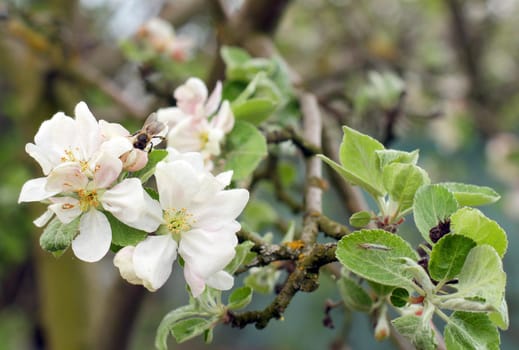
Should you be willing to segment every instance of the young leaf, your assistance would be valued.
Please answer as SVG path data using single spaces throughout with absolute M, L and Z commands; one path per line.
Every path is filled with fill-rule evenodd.
M 347 179 L 353 183 L 362 187 L 376 197 L 386 194 L 382 183 L 382 173 L 378 166 L 378 158 L 375 151 L 384 149 L 383 145 L 373 138 L 346 126 L 343 126 L 344 135 L 340 147 L 340 161 L 343 168 L 348 175 Z
M 336 255 L 341 264 L 353 272 L 369 280 L 385 285 L 403 287 L 413 287 L 412 281 L 413 277 L 412 274 L 405 270 L 405 266 L 398 258 L 407 257 L 413 260 L 417 261 L 417 255 L 407 242 L 398 236 L 383 230 L 360 230 L 344 237 L 339 241 L 337 246 Z
M 395 288 L 392 292 L 390 299 L 392 305 L 396 307 L 404 307 L 409 301 L 409 293 L 406 289 L 402 288 Z
M 200 314 L 195 305 L 190 304 L 185 306 L 175 309 L 166 314 L 160 323 L 156 334 L 155 343 L 155 347 L 160 350 L 168 350 L 167 339 L 171 329 L 174 324 L 180 320 Z
M 433 350 L 437 349 L 436 341 L 433 330 L 429 327 L 424 327 L 422 318 L 418 316 L 412 315 L 405 315 L 397 318 L 391 321 L 396 330 L 405 337 L 410 340 L 417 349 L 429 350 Z
M 475 313 L 456 311 L 450 317 L 445 328 L 444 334 L 446 346 L 449 350 L 482 349 L 499 349 L 500 340 L 498 331 L 485 313 Z
M 112 244 L 121 247 L 132 245 L 134 246 L 146 238 L 147 234 L 146 232 L 128 226 L 117 219 L 112 214 L 108 212 L 104 212 L 110 224 L 112 232 Z
M 235 310 L 243 308 L 247 306 L 251 302 L 253 294 L 253 289 L 247 286 L 244 286 L 237 289 L 233 290 L 229 297 L 227 307 L 231 310 Z
M 498 310 L 489 314 L 490 319 L 495 325 L 504 330 L 508 329 L 509 325 L 508 307 L 507 304 L 506 300 L 503 295 L 501 304 Z
M 371 311 L 372 306 L 373 302 L 371 298 L 365 290 L 356 282 L 348 277 L 343 275 L 337 282 L 338 288 L 343 301 L 346 307 L 350 308 L 349 309 L 363 312 L 367 312 Z
M 429 236 L 430 229 L 438 225 L 439 221 L 443 221 L 458 209 L 458 204 L 453 194 L 443 186 L 439 185 L 425 185 L 417 190 L 414 199 L 413 208 L 415 224 L 426 241 L 432 243 Z
M 265 120 L 276 110 L 278 103 L 272 99 L 266 98 L 260 97 L 262 98 L 253 98 L 246 101 L 237 105 L 232 105 L 232 110 L 236 120 L 240 120 L 249 122 L 254 125 L 258 125 Z
M 227 135 L 225 149 L 226 147 L 226 157 L 227 161 L 225 166 L 225 170 L 234 170 L 233 180 L 242 180 L 251 174 L 255 169 L 259 163 L 267 155 L 267 147 L 265 137 L 258 131 L 256 127 L 249 123 L 242 121 L 236 121 L 235 125 L 231 133 Z
M 353 214 L 351 216 L 349 220 L 350 225 L 354 227 L 360 228 L 364 227 L 371 221 L 372 215 L 370 212 L 366 211 L 361 211 Z
M 489 187 L 472 185 L 468 184 L 459 183 L 451 182 L 445 182 L 440 184 L 445 187 L 453 193 L 457 200 L 460 206 L 479 206 L 487 204 L 494 203 L 502 197 L 495 191 Z
M 157 163 L 164 159 L 168 154 L 167 150 L 161 149 L 153 149 L 148 155 L 148 162 L 144 168 L 131 174 L 132 177 L 136 177 L 140 179 L 143 184 L 153 175 Z
M 206 331 L 214 326 L 215 320 L 194 317 L 178 321 L 171 326 L 171 332 L 177 343 L 181 343 L 202 334 Z
M 496 312 L 502 308 L 502 301 L 505 293 L 506 275 L 503 269 L 501 259 L 495 250 L 489 245 L 481 245 L 473 248 L 469 253 L 459 274 L 459 281 L 457 287 L 458 291 L 455 293 L 455 297 L 460 297 L 480 300 L 484 300 L 486 304 L 492 306 Z
M 472 248 L 476 246 L 476 243 L 470 238 L 459 235 L 447 234 L 440 239 L 433 247 L 429 262 L 429 272 L 432 278 L 437 281 L 447 281 L 452 279 L 458 275 L 462 268 L 466 258 Z
M 384 167 L 383 172 L 383 182 L 385 188 L 389 194 L 391 200 L 398 203 L 399 212 L 403 212 L 412 207 L 414 196 L 418 188 L 425 184 L 429 184 L 430 180 L 428 174 L 421 168 L 413 164 L 397 163 L 392 163 Z
M 64 224 L 55 216 L 46 227 L 43 233 L 40 237 L 40 246 L 45 250 L 52 253 L 58 258 L 70 245 L 75 236 L 78 232 L 80 219 L 79 217 L 67 224 Z
M 227 67 L 228 66 L 237 66 L 245 63 L 251 59 L 251 56 L 244 50 L 240 48 L 227 46 L 223 46 L 220 50 L 220 54 Z
M 473 239 L 478 245 L 487 244 L 493 247 L 502 259 L 506 251 L 508 243 L 505 231 L 500 227 L 498 223 L 488 218 L 479 210 L 474 208 L 464 207 L 455 212 L 451 217 L 451 229 L 455 234 L 459 234 Z
M 228 273 L 232 274 L 242 265 L 247 263 L 252 260 L 256 253 L 249 252 L 254 245 L 254 243 L 250 241 L 245 241 L 238 245 L 235 249 L 236 253 L 232 261 L 227 265 L 225 269 Z
M 411 164 L 416 165 L 420 151 L 416 150 L 409 152 L 401 151 L 389 149 L 387 150 L 379 150 L 375 151 L 378 158 L 379 167 L 382 171 L 386 165 L 393 163 L 398 163 Z

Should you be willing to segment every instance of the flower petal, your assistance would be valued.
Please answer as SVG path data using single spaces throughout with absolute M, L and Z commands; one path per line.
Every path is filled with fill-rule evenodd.
M 44 227 L 53 216 L 54 214 L 51 210 L 47 209 L 42 215 L 33 221 L 34 225 L 41 228 L 42 227 Z
M 144 190 L 140 182 L 137 178 L 123 179 L 123 181 L 105 192 L 100 199 L 103 205 L 103 208 L 111 213 L 119 220 L 127 225 L 148 232 L 154 232 L 162 222 L 162 211 L 158 202 L 150 197 Z
M 170 130 L 180 122 L 191 117 L 187 114 L 186 114 L 181 110 L 177 107 L 167 107 L 169 108 L 164 108 L 157 110 L 157 120 L 167 125 Z
M 225 134 L 230 132 L 233 129 L 235 120 L 234 116 L 229 103 L 226 99 L 222 104 L 219 110 L 217 115 L 211 119 L 211 126 L 218 129 L 222 130 Z
M 201 150 L 203 146 L 202 137 L 208 130 L 209 126 L 206 120 L 195 121 L 187 119 L 180 122 L 174 127 L 170 131 L 168 135 L 168 146 L 176 149 L 181 152 L 197 152 Z
M 198 110 L 203 110 L 203 105 L 207 98 L 208 92 L 204 82 L 198 78 L 189 78 L 186 83 L 178 87 L 174 92 L 174 96 L 177 101 L 177 106 L 185 113 L 195 116 Z
M 190 288 L 191 292 L 191 293 L 195 298 L 197 297 L 204 291 L 205 287 L 205 282 L 203 278 L 202 278 L 187 265 L 185 265 L 184 268 L 184 276 Z
M 179 160 L 169 163 L 163 162 L 159 162 L 156 167 L 155 175 L 161 206 L 164 209 L 169 209 L 174 208 L 178 209 L 188 207 L 192 197 L 196 194 L 199 189 L 198 173 L 190 164 L 183 160 Z
M 97 188 L 106 188 L 110 186 L 118 177 L 121 173 L 123 164 L 121 160 L 116 156 L 109 154 L 105 152 L 100 152 L 91 163 L 92 170 L 94 175 L 93 176 L 96 189 Z
M 82 172 L 81 164 L 74 162 L 66 162 L 55 167 L 48 176 L 45 190 L 52 192 L 60 192 L 77 191 L 75 190 L 86 188 L 89 181 L 88 177 Z
M 130 283 L 136 285 L 143 285 L 143 280 L 139 278 L 136 274 L 133 263 L 133 256 L 135 248 L 134 246 L 126 246 L 119 250 L 116 254 L 113 260 L 114 265 L 118 268 L 120 273 L 121 277 Z
M 94 262 L 98 261 L 105 256 L 109 249 L 112 235 L 110 225 L 105 215 L 99 211 L 93 209 L 81 215 L 79 231 L 80 230 L 79 234 L 72 242 L 72 249 L 77 258 L 87 262 Z
M 165 162 L 172 162 L 178 160 L 183 160 L 187 162 L 194 167 L 194 169 L 201 172 L 205 169 L 204 165 L 204 161 L 201 153 L 197 152 L 180 152 L 172 147 L 168 147 L 167 152 L 168 150 L 168 155 L 165 160 Z
M 170 275 L 172 270 L 172 266 L 177 256 L 177 244 L 170 235 L 162 235 L 158 236 L 150 236 L 136 246 L 133 255 L 133 264 L 137 277 L 143 281 L 143 285 L 150 291 L 154 291 L 161 287 L 166 282 Z
M 94 116 L 89 109 L 85 102 L 81 101 L 76 106 L 74 111 L 76 119 L 77 129 L 80 133 L 78 142 L 79 142 L 82 159 L 89 159 L 99 147 L 102 141 L 101 136 L 101 131 L 98 123 Z
M 24 202 L 28 202 L 41 201 L 50 197 L 60 192 L 59 190 L 55 191 L 50 191 L 46 189 L 47 181 L 47 177 L 41 177 L 39 178 L 33 179 L 26 181 L 22 187 L 18 200 L 18 203 Z
M 50 199 L 53 204 L 49 205 L 48 209 L 55 213 L 60 221 L 65 224 L 69 223 L 79 216 L 81 213 L 80 204 L 78 200 L 74 198 L 70 197 L 55 197 Z
M 222 90 L 222 85 L 221 81 L 218 81 L 213 91 L 209 97 L 205 105 L 205 116 L 209 117 L 215 113 L 219 105 L 221 100 Z
M 222 270 L 214 274 L 206 279 L 206 284 L 211 287 L 220 290 L 228 290 L 232 288 L 234 283 L 234 279 L 232 275 L 227 272 Z
M 243 210 L 249 198 L 249 194 L 247 190 L 243 189 L 232 189 L 218 192 L 204 204 L 190 209 L 190 212 L 193 214 L 196 221 L 194 227 L 207 229 L 213 231 L 220 229 L 224 225 L 234 220 Z

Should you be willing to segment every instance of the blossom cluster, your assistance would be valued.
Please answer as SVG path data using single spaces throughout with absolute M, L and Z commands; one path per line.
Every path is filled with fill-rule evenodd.
M 217 85 L 215 91 L 208 99 L 206 86 L 199 79 L 191 79 L 175 91 L 179 107 L 171 107 L 165 118 L 162 110 L 158 113 L 162 120 L 170 126 L 166 157 L 155 165 L 154 174 L 158 196 L 150 196 L 143 186 L 141 179 L 132 174 L 147 165 L 149 146 L 144 150 L 134 147 L 136 135 L 132 135 L 121 125 L 96 119 L 83 101 L 75 107 L 75 119 L 60 112 L 41 124 L 33 143 L 26 144 L 26 152 L 40 164 L 44 177 L 29 180 L 23 185 L 18 202 L 42 202 L 48 205 L 44 214 L 33 222 L 40 227 L 47 225 L 51 219 L 66 225 L 78 220 L 78 232 L 71 241 L 71 247 L 76 257 L 87 262 L 97 262 L 109 252 L 112 241 L 112 229 L 110 220 L 116 219 L 128 227 L 146 232 L 145 238 L 134 246 L 122 247 L 115 255 L 114 262 L 122 277 L 132 284 L 142 285 L 151 291 L 158 290 L 167 280 L 178 255 L 182 258 L 185 279 L 195 297 L 202 293 L 206 285 L 222 290 L 231 289 L 234 277 L 225 271 L 226 265 L 234 258 L 237 241 L 236 232 L 241 228 L 236 219 L 248 202 L 249 194 L 246 189 L 225 189 L 231 182 L 232 170 L 215 175 L 210 172 L 211 156 L 219 154 L 224 135 L 232 129 L 234 119 L 227 100 L 220 104 L 221 84 Z M 200 142 L 201 133 L 207 133 L 207 143 Z M 195 142 L 189 143 L 189 138 L 195 138 Z M 179 117 L 173 121 L 172 115 Z M 148 135 L 151 140 L 156 135 Z

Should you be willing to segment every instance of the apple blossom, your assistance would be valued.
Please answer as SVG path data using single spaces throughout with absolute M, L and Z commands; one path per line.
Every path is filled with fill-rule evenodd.
M 180 153 L 170 150 L 171 154 L 166 160 L 158 163 L 155 174 L 163 216 L 157 236 L 150 236 L 132 248 L 127 248 L 117 253 L 113 263 L 120 269 L 122 277 L 134 284 L 141 284 L 151 291 L 155 291 L 165 283 L 172 270 L 172 265 L 179 254 L 184 262 L 184 275 L 193 295 L 198 296 L 202 293 L 206 285 L 222 290 L 231 289 L 234 278 L 223 269 L 233 259 L 238 241 L 235 233 L 240 229 L 240 224 L 235 220 L 247 203 L 249 194 L 245 189 L 223 190 L 230 182 L 233 172 L 226 172 L 215 176 L 205 170 L 201 153 Z

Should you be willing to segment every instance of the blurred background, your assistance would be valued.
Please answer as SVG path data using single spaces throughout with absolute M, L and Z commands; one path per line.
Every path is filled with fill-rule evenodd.
M 503 195 L 499 203 L 480 209 L 506 229 L 510 244 L 504 262 L 508 276 L 507 297 L 511 322 L 510 329 L 501 334 L 503 349 L 516 349 L 519 344 L 519 241 L 516 230 L 519 213 L 519 1 L 515 0 L 295 0 L 267 1 L 135 0 L 6 0 L 0 6 L 0 349 L 152 349 L 156 327 L 166 312 L 186 302 L 187 294 L 178 269 L 165 287 L 153 294 L 121 282 L 111 262 L 112 254 L 96 265 L 79 262 L 70 252 L 57 259 L 39 247 L 40 230 L 31 223 L 44 209 L 42 204 L 17 205 L 18 194 L 25 180 L 42 175 L 38 165 L 24 152 L 24 144 L 32 141 L 41 122 L 60 110 L 71 116 L 75 103 L 85 100 L 98 119 L 121 122 L 131 130 L 137 130 L 150 112 L 173 104 L 172 91 L 190 76 L 199 76 L 211 86 L 225 75 L 218 52 L 221 44 L 241 46 L 254 55 L 280 54 L 292 73 L 294 84 L 316 94 L 322 111 L 337 123 L 350 125 L 381 140 L 387 146 L 404 150 L 420 149 L 420 165 L 428 171 L 434 181 L 456 181 L 491 186 Z M 272 321 L 265 330 L 217 328 L 211 349 L 393 349 L 393 343 L 373 341 L 371 324 L 365 315 L 332 311 L 335 329 L 323 328 L 325 299 L 339 299 L 332 279 L 323 274 L 318 292 L 297 295 L 282 321 Z M 176 29 L 168 34 L 177 46 L 167 48 L 151 41 L 142 26 L 157 15 Z M 325 193 L 325 213 L 346 224 L 350 213 L 332 190 Z M 195 340 L 174 348 L 206 348 L 202 341 Z M 265 185 L 257 190 L 268 200 L 273 201 L 272 189 Z M 255 298 L 253 307 L 260 308 L 270 301 L 269 296 Z

